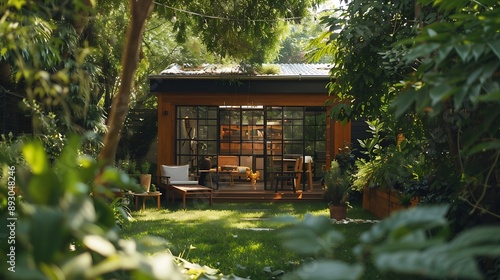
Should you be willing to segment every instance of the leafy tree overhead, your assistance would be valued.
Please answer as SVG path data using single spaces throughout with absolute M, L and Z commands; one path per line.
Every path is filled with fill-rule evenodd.
M 437 5 L 441 20 L 424 26 L 421 33 L 411 40 L 402 40 L 401 45 L 410 47 L 402 62 L 415 67 L 415 71 L 405 79 L 401 86 L 401 92 L 393 103 L 398 116 L 408 112 L 414 112 L 427 119 L 437 120 L 429 136 L 430 143 L 443 142 L 448 143 L 442 152 L 447 154 L 454 168 L 455 176 L 460 176 L 460 184 L 454 188 L 459 195 L 459 201 L 464 203 L 476 217 L 483 221 L 500 220 L 500 207 L 498 203 L 500 196 L 500 113 L 498 109 L 500 101 L 500 34 L 494 30 L 500 30 L 498 1 L 484 1 L 475 2 L 453 1 L 443 1 Z M 423 5 L 430 4 L 430 1 L 419 1 Z
M 384 128 L 384 134 L 392 134 L 390 141 L 396 148 L 396 136 L 400 134 L 406 136 L 410 149 L 425 156 L 428 167 L 425 172 L 432 195 L 430 202 L 454 201 L 451 211 L 462 224 L 484 222 L 500 218 L 499 192 L 500 124 L 498 105 L 500 101 L 498 73 L 500 69 L 500 38 L 498 33 L 500 9 L 497 1 L 455 1 L 451 0 L 435 1 L 370 1 L 352 0 L 336 14 L 323 18 L 330 30 L 321 38 L 327 40 L 326 47 L 333 47 L 336 51 L 334 56 L 332 74 L 335 81 L 330 84 L 331 98 L 342 102 L 332 107 L 331 116 L 338 120 L 346 121 L 359 118 L 380 119 L 391 126 Z M 383 148 L 381 140 L 372 145 Z
M 12 1 L 6 6 L 1 6 L 2 12 L 0 44 L 2 47 L 0 55 L 0 64 L 4 65 L 4 89 L 26 97 L 24 104 L 32 116 L 34 132 L 42 138 L 50 150 L 51 156 L 60 151 L 65 133 L 76 132 L 81 133 L 88 130 L 103 132 L 103 112 L 101 107 L 97 105 L 98 97 L 98 86 L 97 79 L 101 70 L 94 64 L 85 59 L 89 49 L 84 46 L 80 40 L 83 30 L 82 24 L 92 12 L 89 2 L 85 1 L 76 6 L 74 2 L 66 2 L 56 5 L 50 1 L 41 7 L 32 2 Z
M 299 24 L 295 24 L 290 27 L 290 31 L 284 40 L 282 40 L 281 46 L 276 62 L 279 63 L 305 63 L 308 59 L 308 52 L 310 52 L 309 48 L 311 44 L 310 41 L 313 40 L 324 32 L 324 27 L 319 20 L 318 15 L 314 14 L 309 16 L 302 20 Z M 325 63 L 331 63 L 332 57 L 328 55 L 320 56 L 316 62 Z
M 356 102 L 336 105 L 330 113 L 338 120 L 345 121 L 362 117 L 368 118 L 381 115 L 387 106 L 387 101 L 396 95 L 392 85 L 400 80 L 411 71 L 411 67 L 396 67 L 395 63 L 400 63 L 397 56 L 401 50 L 392 46 L 399 40 L 411 37 L 414 33 L 417 25 L 415 21 L 414 1 L 363 1 L 347 1 L 348 5 L 335 9 L 333 15 L 322 18 L 322 22 L 327 25 L 328 31 L 322 37 L 329 45 L 333 45 L 335 49 L 332 72 L 335 82 L 330 84 L 330 90 L 333 96 L 341 101 L 356 100 Z M 323 55 L 320 51 L 320 56 L 313 59 L 318 59 Z M 385 56 L 380 54 L 388 52 Z M 392 67 L 383 67 L 387 65 Z
M 325 1 L 322 0 L 310 0 L 304 1 L 300 0 L 270 1 L 237 0 L 213 1 L 204 0 L 196 1 L 185 0 L 179 1 L 167 0 L 157 4 L 156 12 L 174 22 L 173 27 L 179 41 L 186 41 L 189 29 L 199 36 L 210 51 L 222 57 L 229 56 L 239 61 L 245 61 L 251 63 L 261 63 L 271 58 L 277 51 L 286 22 L 298 22 L 308 13 L 308 9 Z

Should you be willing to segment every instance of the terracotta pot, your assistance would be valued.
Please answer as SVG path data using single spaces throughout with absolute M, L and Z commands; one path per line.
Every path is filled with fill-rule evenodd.
M 347 206 L 341 206 L 333 205 L 329 205 L 330 214 L 330 218 L 333 219 L 337 220 L 341 220 L 346 218 L 347 210 Z
M 141 174 L 140 177 L 140 184 L 144 189 L 147 192 L 149 192 L 150 188 L 152 175 L 150 174 Z

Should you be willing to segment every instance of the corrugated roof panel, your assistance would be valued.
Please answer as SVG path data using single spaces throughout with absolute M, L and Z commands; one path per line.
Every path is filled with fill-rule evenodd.
M 330 65 L 326 64 L 279 64 L 280 67 L 282 72 L 281 75 L 319 75 L 317 76 L 325 75 L 329 75 L 329 71 L 331 67 Z
M 174 75 L 185 76 L 194 75 L 192 76 L 201 75 L 209 75 L 232 74 L 248 74 L 242 72 L 239 66 L 213 65 L 215 64 L 206 65 L 202 68 L 197 69 L 189 68 L 185 68 L 177 64 L 172 64 L 160 73 L 162 75 Z M 274 64 L 280 67 L 281 73 L 277 74 L 263 75 L 258 76 L 328 76 L 332 65 L 326 64 Z

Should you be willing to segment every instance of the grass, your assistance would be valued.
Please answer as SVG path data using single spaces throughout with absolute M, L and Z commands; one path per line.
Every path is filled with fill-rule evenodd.
M 305 261 L 310 260 L 310 256 L 298 255 L 282 246 L 279 228 L 283 228 L 285 224 L 276 222 L 273 218 L 285 215 L 291 215 L 301 219 L 307 212 L 316 215 L 328 215 L 328 211 L 323 201 L 314 203 L 216 203 L 212 207 L 202 204 L 188 204 L 188 209 L 181 209 L 176 207 L 158 210 L 152 207 L 140 212 L 132 212 L 136 221 L 124 226 L 121 237 L 128 238 L 136 238 L 146 235 L 152 235 L 165 238 L 170 244 L 170 249 L 174 255 L 180 256 L 192 262 L 218 269 L 222 273 L 236 275 L 253 279 L 273 279 L 270 273 L 265 271 L 267 267 L 272 271 L 282 270 L 287 272 L 292 270 Z M 351 263 L 356 261 L 351 249 L 358 243 L 359 234 L 369 229 L 371 224 L 356 224 L 334 225 L 347 239 L 335 252 L 336 258 Z M 348 211 L 348 218 L 365 219 L 375 219 L 374 216 L 359 207 L 354 207 Z M 369 279 L 383 279 L 367 270 L 365 275 L 371 275 Z

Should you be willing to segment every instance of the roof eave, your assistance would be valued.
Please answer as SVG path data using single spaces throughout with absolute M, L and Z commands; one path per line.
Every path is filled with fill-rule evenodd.
M 328 75 L 253 75 L 231 74 L 223 74 L 221 75 L 150 75 L 149 78 L 152 79 L 176 79 L 199 80 L 227 80 L 231 79 L 248 80 L 311 80 L 328 80 L 332 78 Z

